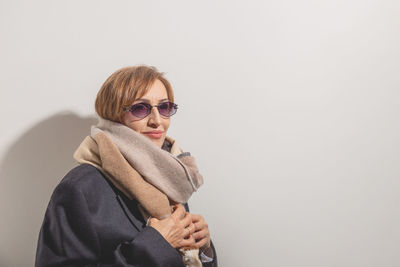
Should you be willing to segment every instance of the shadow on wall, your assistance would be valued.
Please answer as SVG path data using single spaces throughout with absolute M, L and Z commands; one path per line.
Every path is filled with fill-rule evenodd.
M 0 208 L 1 212 L 0 227 L 0 250 L 1 266 L 33 266 L 36 251 L 37 239 L 47 205 L 53 190 L 58 183 L 70 169 L 77 165 L 72 158 L 73 153 L 85 136 L 90 135 L 90 126 L 97 123 L 95 116 L 82 117 L 70 112 L 62 112 L 40 122 L 23 134 L 6 152 L 0 167 Z

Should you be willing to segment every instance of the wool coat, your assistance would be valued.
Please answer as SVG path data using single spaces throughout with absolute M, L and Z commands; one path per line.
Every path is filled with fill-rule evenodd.
M 140 267 L 149 266 L 153 267 L 164 266 L 184 266 L 181 256 L 177 250 L 170 245 L 158 231 L 151 227 L 147 226 L 138 208 L 138 202 L 128 198 L 119 190 L 94 166 L 87 164 L 83 164 L 74 168 L 65 176 L 54 190 L 47 208 L 42 226 L 40 230 L 37 247 L 35 265 L 36 267 L 53 266 L 131 266 Z M 217 255 L 211 242 L 214 255 L 212 262 L 203 263 L 203 267 L 217 267 Z M 187 203 L 184 207 L 188 210 Z

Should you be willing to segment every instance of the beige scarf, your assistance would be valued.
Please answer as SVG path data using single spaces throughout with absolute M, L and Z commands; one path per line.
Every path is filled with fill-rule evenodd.
M 122 124 L 99 118 L 98 126 L 92 126 L 91 135 L 86 137 L 74 154 L 74 158 L 79 164 L 87 163 L 96 167 L 120 190 L 131 199 L 135 199 L 140 203 L 141 211 L 146 221 L 151 216 L 159 219 L 163 219 L 171 214 L 171 205 L 178 203 L 186 203 L 190 197 L 203 183 L 203 178 L 199 172 L 194 159 L 188 152 L 183 153 L 173 138 L 167 136 L 166 141 L 173 145 L 170 152 L 161 149 L 149 139 L 126 126 Z M 189 266 L 202 266 L 198 257 L 198 250 L 180 249 L 185 263 Z

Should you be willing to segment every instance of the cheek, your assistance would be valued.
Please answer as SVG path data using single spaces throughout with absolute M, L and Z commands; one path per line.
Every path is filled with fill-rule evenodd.
M 134 130 L 138 132 L 140 132 L 142 128 L 140 124 L 141 123 L 135 122 L 130 122 L 127 126 Z
M 132 121 L 129 117 L 130 116 L 124 116 L 123 119 L 123 124 L 135 131 L 140 132 L 142 131 L 145 126 L 145 122 L 144 124 L 143 120 Z
M 163 124 L 165 125 L 163 125 L 164 127 L 165 132 L 168 128 L 169 128 L 170 122 L 169 118 L 168 120 L 165 120 Z

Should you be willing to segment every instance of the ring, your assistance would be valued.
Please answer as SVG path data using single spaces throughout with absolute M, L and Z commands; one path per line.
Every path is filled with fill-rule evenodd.
M 191 226 L 188 226 L 190 236 L 192 233 L 193 235 L 194 231 L 194 227 L 193 229 L 193 233 L 192 232 L 189 227 Z

